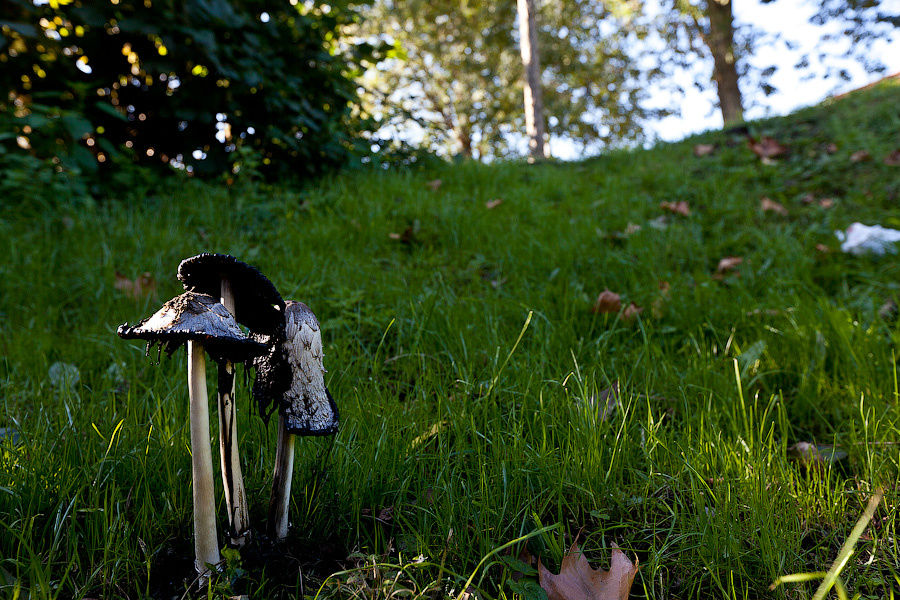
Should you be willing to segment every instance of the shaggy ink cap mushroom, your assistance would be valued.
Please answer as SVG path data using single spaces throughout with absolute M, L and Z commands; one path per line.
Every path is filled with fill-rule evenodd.
M 116 333 L 123 339 L 142 339 L 148 341 L 148 349 L 155 344 L 160 344 L 169 354 L 190 340 L 198 341 L 214 360 L 221 362 L 228 360 L 240 363 L 265 352 L 267 346 L 249 338 L 242 332 L 235 319 L 226 308 L 211 296 L 194 292 L 187 292 L 166 302 L 158 311 L 135 326 L 120 325 Z
M 224 279 L 230 282 L 235 301 L 234 318 L 254 333 L 279 337 L 283 329 L 285 304 L 280 294 L 270 280 L 257 269 L 228 254 L 202 253 L 182 261 L 178 267 L 177 276 L 186 290 L 219 297 L 221 292 L 221 283 Z
M 285 314 L 286 328 L 286 339 L 284 345 L 292 376 L 291 383 L 280 400 L 280 412 L 284 418 L 287 431 L 294 435 L 330 435 L 337 431 L 339 423 L 338 408 L 324 382 L 323 351 L 319 324 L 313 312 L 303 302 L 287 301 Z

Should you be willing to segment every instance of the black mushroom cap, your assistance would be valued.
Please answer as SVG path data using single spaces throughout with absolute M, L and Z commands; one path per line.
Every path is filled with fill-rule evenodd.
M 216 298 L 220 297 L 222 279 L 230 280 L 235 302 L 235 319 L 254 333 L 279 337 L 283 329 L 285 304 L 280 294 L 270 280 L 254 267 L 240 261 L 231 255 L 210 253 L 202 253 L 182 261 L 178 267 L 177 276 L 186 290 L 207 294 Z
M 120 325 L 116 333 L 123 339 L 142 339 L 148 341 L 148 348 L 158 343 L 170 353 L 190 340 L 199 341 L 213 359 L 219 362 L 225 361 L 242 362 L 266 352 L 266 346 L 247 337 L 241 330 L 232 314 L 212 296 L 191 292 L 187 292 L 166 302 L 161 309 L 135 326 Z

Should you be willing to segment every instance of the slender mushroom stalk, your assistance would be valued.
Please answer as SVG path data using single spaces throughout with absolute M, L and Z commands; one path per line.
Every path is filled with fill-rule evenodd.
M 272 535 L 280 541 L 287 536 L 289 521 L 289 504 L 293 470 L 294 456 L 294 436 L 288 432 L 285 419 L 279 415 L 276 446 L 276 452 L 272 491 L 269 510 L 269 525 Z
M 201 586 L 208 575 L 208 565 L 217 565 L 221 560 L 219 552 L 215 513 L 215 505 L 212 460 L 209 442 L 209 420 L 204 349 L 201 344 L 195 341 L 187 341 L 188 361 L 188 377 L 190 401 L 190 422 L 192 457 L 192 470 L 194 521 L 195 568 L 201 576 Z
M 253 337 L 263 339 L 280 338 L 279 332 L 283 327 L 283 300 L 271 282 L 255 268 L 229 255 L 204 253 L 186 259 L 179 265 L 177 275 L 185 289 L 220 297 L 220 301 L 238 322 L 248 327 Z M 248 502 L 241 469 L 238 441 L 234 375 L 234 361 L 226 361 L 219 365 L 218 382 L 218 404 L 220 461 L 229 525 L 228 536 L 232 547 L 242 547 L 250 537 Z
M 283 344 L 283 354 L 290 369 L 291 377 L 290 385 L 280 400 L 276 461 L 269 507 L 269 532 L 277 540 L 283 540 L 288 534 L 288 518 L 293 465 L 295 435 L 328 435 L 336 432 L 339 418 L 336 406 L 324 383 L 323 351 L 319 325 L 313 312 L 303 303 L 287 301 L 285 311 L 285 340 Z
M 190 404 L 190 420 L 195 551 L 195 567 L 199 574 L 201 587 L 209 579 L 209 566 L 220 563 L 215 513 L 213 471 L 209 435 L 209 421 L 204 350 L 220 364 L 226 361 L 245 361 L 267 350 L 266 346 L 249 339 L 240 329 L 233 316 L 211 296 L 188 292 L 165 303 L 161 309 L 134 327 L 123 324 L 116 332 L 124 339 L 143 339 L 148 341 L 148 348 L 157 343 L 163 345 L 169 353 L 186 343 L 188 347 L 188 377 Z
M 242 474 L 238 444 L 236 407 L 234 402 L 235 384 L 234 362 L 228 360 L 219 366 L 217 391 L 219 425 L 220 459 L 229 525 L 229 536 L 231 545 L 242 548 L 249 536 L 250 526 L 247 497 Z M 221 280 L 221 303 L 230 313 L 235 314 L 235 301 L 229 278 Z

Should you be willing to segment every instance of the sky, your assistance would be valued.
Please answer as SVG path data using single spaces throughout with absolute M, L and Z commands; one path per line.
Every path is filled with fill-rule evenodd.
M 771 81 L 778 91 L 767 98 L 760 90 L 742 89 L 745 97 L 745 116 L 748 120 L 786 114 L 803 107 L 816 104 L 828 97 L 858 88 L 889 74 L 900 72 L 900 43 L 878 42 L 871 52 L 888 67 L 883 74 L 868 73 L 855 60 L 845 57 L 850 42 L 824 43 L 820 38 L 825 32 L 839 32 L 839 27 L 815 26 L 808 21 L 816 9 L 810 0 L 784 0 L 763 4 L 758 0 L 734 0 L 735 24 L 749 26 L 772 34 L 781 33 L 797 45 L 795 49 L 788 49 L 783 42 L 760 44 L 751 63 L 762 68 L 775 64 L 778 68 Z M 685 92 L 681 98 L 672 98 L 669 92 L 661 91 L 649 99 L 652 106 L 678 106 L 681 114 L 647 124 L 648 133 L 665 141 L 675 141 L 693 133 L 722 127 L 721 114 L 716 106 L 717 98 L 713 84 L 702 93 L 693 86 L 690 73 L 683 73 L 680 81 Z M 564 140 L 551 138 L 551 153 L 554 157 L 568 160 L 580 158 L 580 148 Z M 827 51 L 829 65 L 813 63 L 809 68 L 800 70 L 793 67 L 804 53 L 818 54 L 816 48 Z M 824 78 L 826 66 L 837 66 L 847 69 L 851 76 L 850 81 L 839 81 L 836 77 Z M 701 78 L 711 76 L 711 61 L 697 63 Z M 888 12 L 900 13 L 900 0 L 887 0 L 884 4 Z

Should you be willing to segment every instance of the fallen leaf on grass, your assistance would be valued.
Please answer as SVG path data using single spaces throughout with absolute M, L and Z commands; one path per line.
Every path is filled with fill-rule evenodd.
M 619 381 L 615 380 L 611 386 L 600 391 L 596 396 L 592 396 L 590 400 L 590 404 L 597 412 L 600 420 L 606 421 L 615 411 L 620 402 L 621 394 Z
M 693 152 L 696 157 L 701 157 L 706 156 L 712 154 L 715 150 L 716 146 L 713 144 L 698 144 L 693 147 Z
M 661 208 L 674 214 L 685 216 L 689 216 L 690 212 L 688 201 L 679 201 L 675 202 L 663 201 L 660 205 Z
M 870 153 L 866 150 L 860 150 L 851 154 L 850 159 L 851 163 L 856 163 L 868 161 L 872 158 Z
M 897 318 L 900 308 L 894 300 L 889 299 L 879 308 L 878 313 L 879 317 L 886 321 L 893 321 Z
M 890 166 L 900 166 L 900 148 L 892 152 L 886 156 L 883 160 L 883 164 Z
M 644 310 L 644 308 L 638 306 L 632 302 L 625 308 L 623 312 L 622 317 L 624 321 L 629 322 L 634 321 L 640 313 L 641 314 Z
M 115 278 L 114 287 L 137 301 L 156 292 L 157 283 L 154 277 L 149 272 L 145 272 L 132 281 L 119 271 L 116 271 Z
M 637 224 L 629 222 L 625 229 L 623 230 L 622 235 L 624 237 L 629 237 L 635 233 L 639 232 L 641 230 L 641 226 Z
M 442 183 L 442 179 L 435 179 L 425 183 L 425 186 L 432 191 L 437 191 L 441 187 Z
M 718 264 L 716 272 L 719 276 L 734 271 L 738 266 L 742 264 L 744 260 L 743 257 L 728 256 L 721 259 Z
M 847 452 L 832 445 L 818 445 L 807 442 L 799 442 L 787 448 L 789 457 L 790 457 L 807 466 L 824 465 L 832 465 L 848 457 Z
M 830 198 L 823 198 L 818 201 L 818 205 L 823 209 L 828 209 L 832 208 L 835 204 L 834 199 Z
M 822 243 L 817 243 L 815 247 L 817 252 L 821 254 L 827 254 L 831 252 L 831 248 L 828 246 Z
M 485 207 L 490 210 L 495 208 L 503 203 L 503 200 L 498 198 L 493 200 L 488 201 L 485 203 Z
M 779 215 L 783 216 L 787 216 L 788 212 L 786 208 L 781 204 L 766 197 L 762 197 L 760 205 L 763 212 L 773 212 Z
M 632 563 L 613 542 L 610 566 L 610 571 L 592 568 L 575 542 L 564 556 L 558 576 L 553 574 L 538 560 L 539 583 L 547 594 L 549 600 L 627 600 L 638 566 Z
M 600 293 L 591 310 L 595 313 L 599 314 L 604 313 L 618 313 L 621 308 L 621 299 L 620 295 L 615 293 L 608 289 L 606 289 Z
M 664 315 L 665 304 L 669 297 L 670 284 L 666 281 L 660 281 L 658 285 L 660 295 L 651 303 L 651 313 L 654 318 L 658 319 L 663 317 Z
M 838 147 L 837 144 L 833 143 L 828 143 L 825 147 L 825 149 L 826 153 L 830 154 L 834 154 L 838 151 Z
M 752 152 L 762 159 L 769 159 L 783 155 L 787 152 L 787 147 L 781 144 L 776 140 L 769 136 L 764 136 L 758 140 L 748 136 L 748 146 Z

